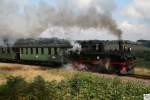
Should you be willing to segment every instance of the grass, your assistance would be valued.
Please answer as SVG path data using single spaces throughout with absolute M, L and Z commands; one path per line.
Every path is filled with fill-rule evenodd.
M 39 76 L 43 77 L 46 81 L 54 81 L 52 80 L 60 81 L 64 79 L 65 77 L 69 77 L 70 75 L 70 77 L 76 72 L 64 70 L 63 68 L 58 69 L 46 68 L 39 66 L 35 66 L 15 64 L 0 63 L 0 84 L 6 83 L 8 77 L 12 76 L 16 77 L 19 76 L 23 77 L 26 81 L 30 82 L 31 81 L 36 77 Z M 135 67 L 135 72 L 136 74 L 145 75 L 150 75 L 150 69 L 147 69 L 143 67 Z
M 136 62 L 136 66 L 140 68 L 143 68 L 150 69 L 150 61 L 142 59 L 137 59 Z
M 40 76 L 44 78 L 46 80 L 50 81 L 55 80 L 60 81 L 66 77 L 67 75 L 71 75 L 72 73 L 73 72 L 69 72 L 61 69 L 54 69 L 35 66 L 23 65 L 16 64 L 12 64 L 0 63 L 0 84 L 5 83 L 7 78 L 11 76 L 17 77 L 15 76 L 20 76 L 24 78 L 25 78 L 25 80 L 29 81 L 33 80 L 36 76 Z
M 150 76 L 150 61 L 145 60 L 143 59 L 139 59 L 139 57 L 136 61 L 136 63 L 135 67 L 136 65 L 135 69 L 135 73 L 138 74 L 143 75 Z

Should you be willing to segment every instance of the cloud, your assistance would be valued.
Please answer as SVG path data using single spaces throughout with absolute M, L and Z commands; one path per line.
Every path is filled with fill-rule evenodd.
M 140 19 L 144 21 L 149 21 L 150 23 L 150 12 L 149 14 L 150 8 L 150 0 L 134 0 L 125 8 L 124 13 L 124 15 L 132 18 L 136 18 Z
M 84 7 L 89 5 L 92 1 L 93 0 L 79 0 L 79 2 L 80 6 Z
M 122 21 L 124 22 L 119 23 L 120 29 L 122 29 L 123 33 L 123 39 L 132 40 L 145 39 L 150 40 L 150 33 L 149 35 L 150 32 L 149 27 L 142 24 L 133 24 L 127 21 Z
M 150 8 L 150 0 L 132 0 L 125 8 L 122 12 L 125 17 L 126 17 L 128 21 L 125 21 L 121 22 L 119 26 L 120 26 L 124 33 L 123 36 L 124 38 L 129 39 L 135 40 L 140 39 L 146 39 L 150 40 L 150 13 L 149 14 Z

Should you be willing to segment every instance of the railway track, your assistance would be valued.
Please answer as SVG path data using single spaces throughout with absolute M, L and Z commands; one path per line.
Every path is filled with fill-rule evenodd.
M 129 77 L 141 79 L 148 80 L 150 80 L 150 76 L 143 75 L 133 74 L 134 75 L 130 75 Z

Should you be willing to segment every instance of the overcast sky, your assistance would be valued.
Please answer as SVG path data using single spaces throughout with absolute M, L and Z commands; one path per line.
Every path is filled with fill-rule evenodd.
M 114 14 L 113 13 L 113 17 L 116 21 L 117 19 L 118 24 L 123 31 L 124 33 L 123 35 L 124 39 L 136 40 L 139 39 L 146 39 L 150 40 L 150 12 L 149 14 L 150 8 L 150 0 L 116 0 L 117 8 Z
M 94 17 L 96 20 L 96 16 L 100 15 L 107 16 L 110 21 L 114 20 L 115 21 L 111 23 L 113 24 L 117 23 L 117 29 L 121 29 L 123 34 L 122 35 L 122 39 L 132 40 L 145 39 L 150 40 L 150 0 L 1 0 L 0 3 L 0 36 L 3 37 L 9 36 L 22 38 L 23 37 L 36 37 L 34 36 L 43 37 L 56 37 L 70 39 L 94 39 L 107 40 L 118 39 L 118 38 L 114 32 L 110 30 L 112 27 L 108 25 L 101 25 L 103 21 L 99 19 L 101 24 L 99 26 L 99 24 L 95 22 Z M 91 13 L 90 9 L 90 14 L 87 9 L 92 8 L 93 6 L 96 11 L 97 12 Z M 86 19 L 85 15 L 83 18 L 84 13 L 88 15 L 87 17 L 93 21 L 88 21 L 83 19 L 85 17 Z M 66 28 L 64 29 L 61 25 L 67 26 L 69 22 L 69 24 L 72 28 L 70 29 Z M 93 23 L 96 23 L 96 28 L 100 26 L 103 28 L 97 29 L 96 30 L 94 25 L 92 28 Z M 76 16 L 74 16 L 70 15 L 70 11 L 74 13 Z M 53 9 L 49 9 L 47 8 L 52 8 L 56 10 L 55 13 L 51 11 Z M 83 20 L 84 23 L 79 23 L 77 22 L 79 21 L 83 22 L 81 21 Z M 79 18 L 77 16 L 82 16 L 82 20 Z M 60 14 L 60 11 L 65 11 L 64 13 L 62 12 Z M 66 18 L 65 13 L 68 14 Z M 76 17 L 76 19 L 74 18 L 70 18 L 72 17 Z M 69 19 L 74 21 L 68 21 Z M 85 29 L 84 25 L 87 25 Z M 87 21 L 87 24 L 84 22 Z M 62 21 L 62 24 L 61 22 L 57 21 Z M 57 15 L 52 15 L 55 14 Z

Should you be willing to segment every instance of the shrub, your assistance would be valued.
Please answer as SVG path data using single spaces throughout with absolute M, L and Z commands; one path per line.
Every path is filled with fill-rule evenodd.
M 26 88 L 25 93 L 27 98 L 31 100 L 50 100 L 49 95 L 49 91 L 48 82 L 45 81 L 42 77 L 38 76 L 32 81 L 34 82 L 29 83 L 27 87 Z
M 9 77 L 6 84 L 5 85 L 1 85 L 0 88 L 0 100 L 18 100 L 19 98 L 24 96 L 24 94 L 25 96 L 24 91 L 27 85 L 27 81 L 26 83 L 23 78 L 19 77 Z

